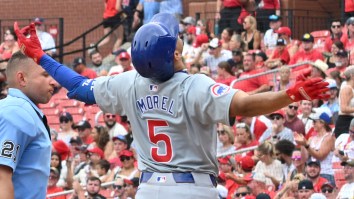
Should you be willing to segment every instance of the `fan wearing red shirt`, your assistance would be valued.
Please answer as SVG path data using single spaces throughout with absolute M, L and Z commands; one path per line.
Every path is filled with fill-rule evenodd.
M 265 64 L 270 68 L 274 68 L 281 65 L 286 65 L 288 64 L 290 60 L 290 56 L 288 51 L 286 47 L 286 42 L 284 39 L 280 38 L 278 40 L 277 38 L 276 48 L 273 52 L 269 59 L 267 60 Z
M 284 39 L 286 43 L 286 48 L 288 51 L 291 59 L 296 53 L 297 53 L 301 44 L 302 43 L 298 40 L 292 40 L 291 37 L 292 33 L 290 28 L 285 26 L 284 27 L 280 27 L 276 32 L 278 33 L 278 38 Z
M 349 18 L 350 17 L 354 16 L 354 1 L 352 0 L 345 0 L 344 3 L 345 19 Z
M 327 179 L 320 176 L 321 167 L 320 166 L 320 162 L 317 160 L 311 158 L 307 161 L 305 170 L 306 176 L 312 182 L 314 186 L 314 191 L 317 192 L 321 192 L 321 187 L 323 184 L 328 182 L 328 180 Z
M 47 190 L 47 195 L 55 193 L 62 192 L 64 191 L 62 187 L 58 187 L 57 185 L 58 179 L 59 181 L 60 174 L 57 168 L 53 167 L 50 168 L 50 173 L 48 181 Z M 51 199 L 64 199 L 67 197 L 64 195 L 60 195 L 62 196 L 51 197 Z
M 232 69 L 230 65 L 227 61 L 223 61 L 218 64 L 217 73 L 218 77 L 215 81 L 219 83 L 222 83 L 226 85 L 230 86 L 231 82 L 235 80 L 236 78 L 233 74 L 233 73 Z
M 317 50 L 313 48 L 314 44 L 314 38 L 311 34 L 307 33 L 305 33 L 302 38 L 302 41 L 303 49 L 298 51 L 289 62 L 289 65 L 292 65 L 300 62 L 309 61 L 316 61 L 317 59 L 324 60 L 322 53 Z M 310 66 L 308 65 L 303 65 L 299 67 L 297 67 L 292 71 L 296 71 L 308 68 Z
M 79 73 L 81 75 L 90 79 L 93 79 L 97 77 L 97 75 L 95 71 L 87 67 L 85 61 L 82 57 L 79 57 L 75 58 L 72 65 L 75 72 Z
M 270 90 L 270 86 L 267 84 L 269 83 L 268 79 L 266 75 L 256 77 L 252 78 L 234 82 L 231 85 L 233 88 L 243 90 L 243 91 L 248 93 L 249 94 L 253 94 L 268 91 Z M 260 73 L 261 71 L 255 69 L 255 56 L 252 54 L 246 54 L 244 57 L 243 64 L 244 68 L 244 72 L 240 74 L 240 79 L 249 77 L 250 76 Z
M 331 48 L 333 43 L 336 41 L 342 41 L 343 43 L 344 39 L 342 29 L 343 28 L 340 20 L 334 19 L 336 20 L 332 20 L 330 30 L 331 34 L 330 36 L 326 38 L 325 43 L 325 49 L 323 49 L 327 52 L 331 52 Z
M 224 176 L 225 174 L 225 183 L 226 181 L 225 188 L 229 189 L 228 190 L 228 194 L 227 199 L 232 199 L 233 194 L 238 187 L 239 186 L 233 179 L 234 174 L 233 172 L 234 168 L 232 162 L 231 164 L 230 157 L 228 156 L 221 158 L 218 159 L 219 163 L 219 169 L 221 174 L 222 172 Z

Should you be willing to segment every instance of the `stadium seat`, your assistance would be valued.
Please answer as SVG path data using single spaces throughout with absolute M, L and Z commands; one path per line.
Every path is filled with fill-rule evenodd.
M 60 111 L 61 110 L 54 108 L 50 108 L 52 109 L 42 109 L 43 113 L 47 116 L 55 115 L 59 115 Z

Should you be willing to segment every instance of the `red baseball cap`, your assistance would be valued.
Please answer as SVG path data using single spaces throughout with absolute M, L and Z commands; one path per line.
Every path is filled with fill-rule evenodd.
M 290 37 L 292 33 L 289 27 L 281 27 L 275 32 L 279 34 L 284 34 Z
M 129 60 L 131 58 L 129 54 L 130 53 L 124 52 L 123 52 L 119 54 L 119 60 L 124 59 L 125 59 Z
M 53 145 L 54 150 L 60 155 L 62 160 L 66 160 L 67 158 L 70 154 L 70 150 L 68 146 L 65 142 L 61 140 L 56 140 L 58 141 L 53 142 L 52 147 Z
M 218 158 L 219 163 L 224 164 L 230 164 L 231 166 L 230 157 L 229 156 L 225 156 L 227 157 Z
M 243 170 L 249 171 L 252 170 L 255 164 L 254 160 L 250 156 L 246 155 L 247 156 L 242 157 L 240 161 L 240 164 Z
M 189 28 L 188 26 L 187 33 L 191 34 L 196 35 L 196 27 L 194 26 L 190 26 Z
M 285 117 L 285 112 L 281 109 L 278 110 L 270 114 L 269 116 L 275 115 L 279 115 L 283 117 L 284 119 Z
M 196 41 L 194 45 L 196 47 L 200 47 L 202 44 L 210 42 L 209 41 L 209 39 L 207 35 L 205 34 L 201 34 L 196 37 Z
M 119 156 L 123 156 L 132 157 L 134 156 L 133 152 L 129 150 L 124 150 L 120 152 Z
M 89 151 L 87 152 L 98 154 L 103 160 L 104 156 L 104 152 L 100 149 L 101 148 L 95 147 L 91 149 L 86 150 Z

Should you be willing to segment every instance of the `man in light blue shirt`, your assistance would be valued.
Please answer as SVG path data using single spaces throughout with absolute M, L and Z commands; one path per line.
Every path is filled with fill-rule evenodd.
M 58 84 L 52 77 L 31 59 L 19 52 L 13 54 L 12 58 L 9 60 L 6 73 L 9 87 L 9 92 L 7 97 L 0 101 L 0 198 L 13 199 L 27 199 L 37 198 L 44 199 L 46 196 L 46 191 L 50 168 L 51 145 L 49 128 L 46 122 L 46 118 L 36 104 L 47 103 L 52 96 L 55 88 Z
M 183 13 L 182 1 L 180 0 L 160 0 L 160 13 L 168 13 L 173 15 L 179 20 L 180 20 Z

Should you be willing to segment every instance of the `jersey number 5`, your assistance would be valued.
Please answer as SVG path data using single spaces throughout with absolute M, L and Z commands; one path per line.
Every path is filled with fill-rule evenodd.
M 158 135 L 155 131 L 155 129 L 159 127 L 165 127 L 169 126 L 167 122 L 163 120 L 148 120 L 148 133 L 149 139 L 152 143 L 156 145 L 157 146 L 151 148 L 150 150 L 151 156 L 156 162 L 169 162 L 172 158 L 172 154 L 173 154 L 172 150 L 172 146 L 171 139 L 167 134 L 162 132 L 161 134 L 159 131 Z M 159 154 L 158 151 L 159 147 L 157 145 L 159 142 L 163 142 L 165 145 L 165 154 Z

